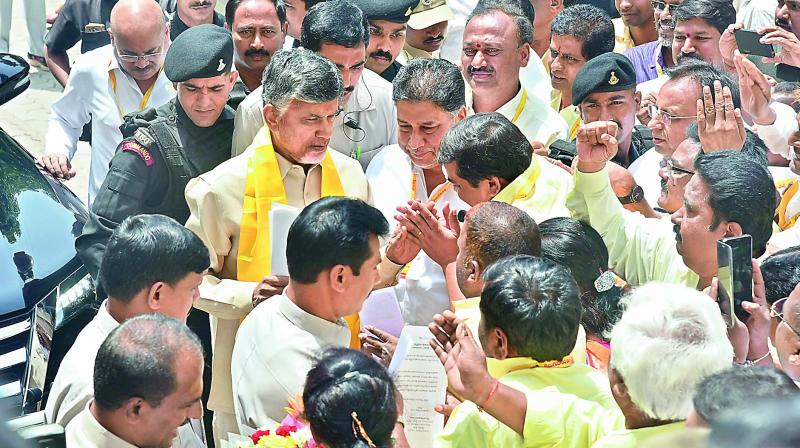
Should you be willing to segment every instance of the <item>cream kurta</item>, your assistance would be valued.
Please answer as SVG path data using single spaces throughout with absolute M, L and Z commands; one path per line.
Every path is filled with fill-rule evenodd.
M 360 80 L 341 113 L 337 117 L 334 122 L 333 132 L 328 146 L 341 153 L 354 158 L 360 152 L 359 160 L 365 170 L 369 162 L 380 149 L 397 142 L 397 124 L 396 111 L 392 98 L 392 85 L 373 72 L 364 70 Z M 245 98 L 237 109 L 233 137 L 232 156 L 239 155 L 252 143 L 257 133 L 264 124 L 263 114 L 262 87 L 258 87 Z M 346 119 L 352 119 L 362 130 L 352 129 L 344 125 Z
M 469 209 L 469 205 L 462 201 L 450 184 L 443 184 L 435 188 L 429 197 L 422 169 L 413 165 L 409 156 L 396 144 L 386 148 L 374 158 L 366 172 L 375 205 L 393 226 L 396 222 L 394 218 L 397 206 L 405 205 L 408 200 L 413 198 L 427 203 L 431 197 L 439 196 L 436 202 L 436 209 L 441 210 L 447 202 L 452 209 L 461 210 Z M 444 274 L 440 266 L 421 250 L 417 257 L 412 261 L 404 279 L 400 280 L 395 290 L 405 322 L 411 325 L 426 325 L 431 322 L 433 315 L 451 308 L 447 291 Z M 412 176 L 416 176 L 416 191 L 412 193 Z M 445 188 L 443 193 L 438 193 Z
M 537 141 L 543 143 L 546 148 L 556 139 L 568 139 L 568 131 L 566 123 L 558 113 L 552 110 L 548 103 L 543 101 L 533 94 L 527 91 L 526 99 L 521 111 L 516 120 L 514 118 L 520 108 L 524 91 L 521 87 L 516 96 L 495 111 L 512 121 L 522 132 L 529 141 Z M 475 114 L 472 104 L 472 94 L 471 90 L 468 100 L 469 108 L 467 112 L 471 115 Z
M 108 312 L 106 299 L 101 305 L 93 320 L 80 332 L 73 345 L 64 357 L 52 386 L 45 411 L 45 417 L 49 423 L 56 423 L 65 427 L 85 413 L 94 421 L 86 408 L 93 397 L 93 382 L 95 359 L 101 345 L 112 331 L 120 325 Z M 178 428 L 178 434 L 172 446 L 176 448 L 195 448 L 204 447 L 202 424 L 193 418 L 190 422 Z M 84 447 L 95 445 L 70 444 L 68 439 L 68 446 Z M 118 447 L 128 445 L 105 444 L 100 446 Z M 86 427 L 87 422 L 85 421 L 78 426 Z
M 241 432 L 245 427 L 257 428 L 270 421 L 279 422 L 285 417 L 288 400 L 302 394 L 307 373 L 322 349 L 329 347 L 348 347 L 351 332 L 342 318 L 337 324 L 308 313 L 300 308 L 284 293 L 258 306 L 243 322 L 236 337 L 231 366 L 234 387 L 233 388 L 237 420 Z
M 631 36 L 629 27 L 624 23 L 621 17 L 611 20 L 614 26 L 615 36 L 615 46 L 613 51 L 621 54 L 633 47 L 636 46 Z
M 110 432 L 100 425 L 90 411 L 87 403 L 81 411 L 66 427 L 66 446 L 70 448 L 137 448 L 136 446 L 127 442 Z
M 240 227 L 248 161 L 255 154 L 255 147 L 251 146 L 242 154 L 223 163 L 213 170 L 203 174 L 189 182 L 186 189 L 186 197 L 191 213 L 186 226 L 197 234 L 208 247 L 211 258 L 210 274 L 206 275 L 200 288 L 200 298 L 194 306 L 211 314 L 214 349 L 211 390 L 208 405 L 209 409 L 229 414 L 234 413 L 230 365 L 235 336 L 240 322 L 252 309 L 252 295 L 257 283 L 236 280 Z M 288 203 L 292 207 L 302 208 L 321 198 L 321 165 L 313 166 L 306 175 L 302 166 L 292 164 L 276 153 Z M 345 194 L 349 197 L 371 202 L 369 187 L 360 165 L 355 160 L 329 149 L 333 161 L 339 174 Z M 401 267 L 385 260 L 379 266 L 382 279 L 392 281 Z

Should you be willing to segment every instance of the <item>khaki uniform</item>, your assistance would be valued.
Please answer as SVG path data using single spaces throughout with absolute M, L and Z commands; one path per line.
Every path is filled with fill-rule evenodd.
M 186 189 L 186 198 L 191 213 L 186 226 L 197 234 L 208 247 L 211 258 L 210 272 L 204 279 L 200 289 L 200 298 L 194 306 L 210 314 L 214 347 L 211 390 L 208 407 L 233 423 L 226 431 L 236 432 L 231 379 L 231 358 L 236 334 L 240 321 L 252 310 L 252 295 L 257 283 L 236 280 L 240 228 L 248 162 L 255 153 L 255 147 L 251 146 L 242 154 L 223 163 L 213 170 L 190 181 Z M 321 198 L 321 165 L 314 166 L 306 174 L 302 166 L 292 164 L 276 152 L 277 159 L 289 206 L 302 208 Z M 358 162 L 335 151 L 329 150 L 347 196 L 371 202 L 368 183 Z M 393 282 L 400 268 L 387 260 L 378 267 L 387 282 Z M 227 435 L 215 433 L 215 439 Z
M 403 49 L 399 55 L 397 59 L 401 64 L 406 65 L 413 59 L 422 58 L 431 59 L 429 58 L 438 59 L 439 57 L 439 50 L 432 53 L 427 51 L 415 48 L 411 46 L 406 43 Z

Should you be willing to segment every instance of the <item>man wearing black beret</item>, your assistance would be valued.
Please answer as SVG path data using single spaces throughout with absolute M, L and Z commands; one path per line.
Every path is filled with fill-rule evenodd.
M 572 89 L 572 104 L 578 107 L 582 121 L 588 123 L 599 121 L 615 121 L 618 126 L 619 151 L 612 161 L 626 168 L 637 158 L 654 146 L 652 135 L 647 127 L 636 124 L 636 112 L 640 107 L 641 95 L 636 90 L 636 73 L 630 61 L 623 55 L 609 52 L 598 56 L 588 61 L 577 74 Z
M 212 169 L 230 157 L 234 117 L 234 110 L 227 106 L 228 97 L 238 74 L 232 71 L 233 43 L 230 32 L 216 25 L 204 24 L 186 29 L 170 46 L 164 62 L 164 74 L 176 85 L 177 96 L 161 107 L 126 116 L 121 127 L 123 138 L 111 161 L 109 171 L 91 208 L 90 218 L 76 242 L 78 253 L 95 279 L 109 238 L 114 229 L 127 217 L 142 214 L 163 214 L 183 223 L 189 218 L 189 209 L 184 197 L 184 189 L 189 180 Z M 207 313 L 194 309 L 186 322 L 200 337 L 206 351 L 210 355 L 210 328 Z
M 414 0 L 352 0 L 363 12 L 369 23 L 370 35 L 367 53 L 366 67 L 391 83 L 402 65 L 397 60 L 405 44 L 406 26 L 412 12 L 412 7 L 418 2 Z

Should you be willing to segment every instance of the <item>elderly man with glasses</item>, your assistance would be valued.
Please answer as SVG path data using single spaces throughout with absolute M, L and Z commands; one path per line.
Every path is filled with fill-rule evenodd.
M 77 174 L 70 161 L 75 154 L 83 126 L 92 119 L 92 145 L 88 200 L 90 206 L 108 172 L 111 159 L 123 137 L 119 128 L 125 115 L 143 110 L 149 107 L 159 107 L 175 96 L 173 85 L 161 69 L 170 40 L 168 26 L 161 8 L 153 0 L 121 0 L 114 7 L 111 14 L 111 44 L 86 53 L 77 59 L 61 97 L 53 103 L 45 141 L 45 153 L 38 162 L 56 178 L 68 180 Z

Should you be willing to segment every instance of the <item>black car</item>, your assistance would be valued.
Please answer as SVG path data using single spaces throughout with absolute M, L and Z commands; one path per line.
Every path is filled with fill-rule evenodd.
M 91 278 L 77 255 L 74 244 L 88 217 L 87 209 L 72 191 L 37 167 L 33 156 L 5 131 L 0 128 L 0 406 L 7 419 L 43 409 L 49 387 L 64 356 L 81 330 L 95 316 L 98 306 Z M 30 84 L 28 63 L 17 55 L 0 55 L 0 104 L 5 103 L 26 90 Z

